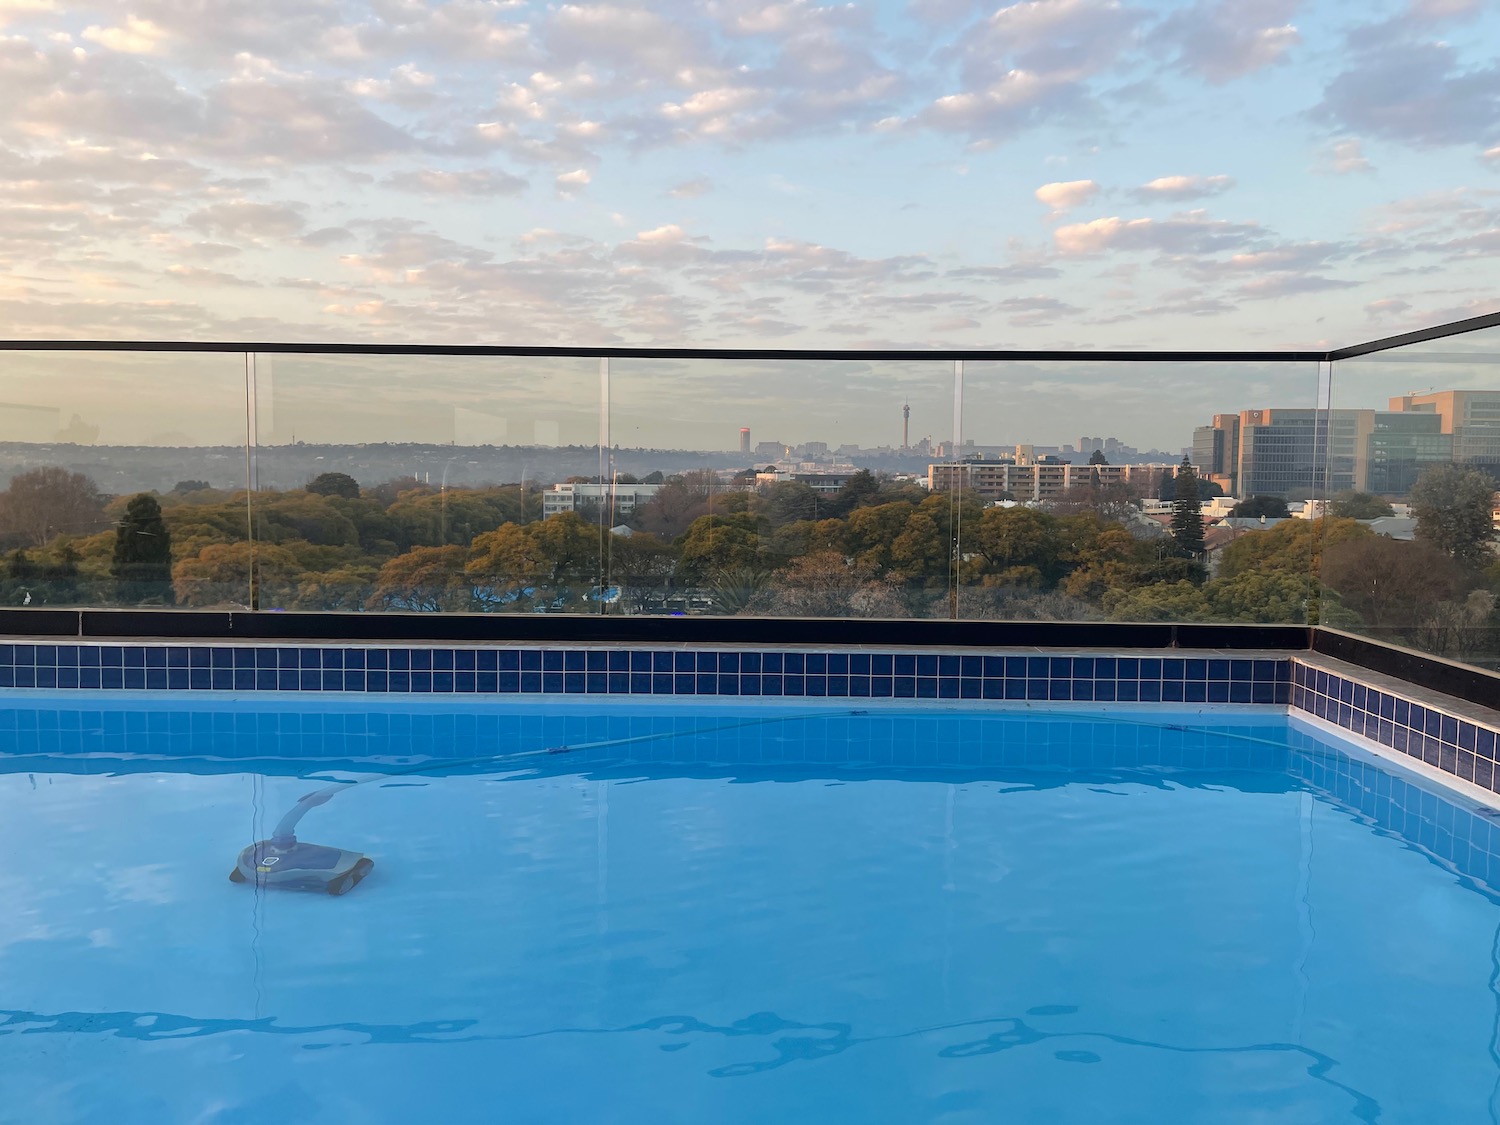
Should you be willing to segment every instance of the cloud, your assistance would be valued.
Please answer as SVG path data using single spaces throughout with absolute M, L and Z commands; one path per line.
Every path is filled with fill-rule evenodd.
M 1363 154 L 1361 141 L 1357 138 L 1346 138 L 1332 143 L 1322 156 L 1316 170 L 1325 173 L 1339 175 L 1374 172 L 1373 166 Z
M 245 200 L 212 204 L 189 215 L 185 221 L 187 226 L 212 234 L 229 238 L 288 238 L 300 233 L 305 227 L 304 209 L 299 205 L 262 203 Z
M 1157 178 L 1135 189 L 1134 196 L 1142 200 L 1156 200 L 1183 201 L 1206 197 L 1222 193 L 1235 185 L 1232 177 L 1225 175 L 1199 176 L 1174 175 Z
M 168 31 L 149 20 L 130 15 L 126 19 L 124 26 L 112 27 L 89 26 L 81 33 L 83 39 L 96 43 L 110 50 L 126 54 L 154 54 L 162 50 L 170 36 Z
M 576 169 L 571 171 L 557 175 L 555 179 L 555 185 L 558 192 L 563 195 L 571 195 L 587 186 L 592 180 L 592 175 L 587 169 Z
M 1223 84 L 1280 62 L 1301 37 L 1296 27 L 1288 22 L 1298 6 L 1298 0 L 1200 0 L 1166 18 L 1153 32 L 1154 39 L 1175 48 L 1178 66 L 1212 84 Z
M 200 286 L 229 287 L 259 287 L 259 282 L 223 272 L 179 264 L 167 267 L 166 273 L 173 279 L 195 287 Z
M 1237 287 L 1236 292 L 1242 299 L 1261 300 L 1299 296 L 1357 287 L 1361 282 L 1328 278 L 1314 275 L 1278 274 L 1249 281 Z
M 713 190 L 714 184 L 707 176 L 700 176 L 679 183 L 670 189 L 667 193 L 670 197 L 687 199 L 701 197 Z
M 1485 162 L 1493 165 L 1500 166 L 1500 145 L 1488 149 L 1481 154 L 1481 159 Z
M 524 179 L 498 169 L 476 169 L 464 171 L 451 171 L 426 169 L 396 173 L 386 178 L 385 183 L 399 190 L 432 196 L 475 197 L 514 196 L 525 190 L 527 183 Z
M 1453 44 L 1420 39 L 1397 28 L 1377 27 L 1352 37 L 1352 64 L 1330 81 L 1312 115 L 1353 133 L 1381 137 L 1420 147 L 1491 144 L 1500 139 L 1500 63 L 1465 68 Z
M 1078 207 L 1098 194 L 1100 188 L 1098 184 L 1091 180 L 1046 183 L 1034 191 L 1035 198 L 1048 207 L 1056 214 Z
M 1409 301 L 1393 298 L 1385 298 L 1366 303 L 1363 307 L 1368 320 L 1375 321 L 1400 317 L 1411 310 L 1413 306 Z
M 1163 220 L 1144 218 L 1126 220 L 1118 217 L 1108 217 L 1057 228 L 1053 233 L 1055 247 L 1061 254 L 1070 256 L 1097 254 L 1109 251 L 1154 251 L 1175 254 L 1208 254 L 1241 248 L 1265 236 L 1264 230 L 1256 224 L 1238 223 L 1209 219 L 1203 211 L 1192 211 Z

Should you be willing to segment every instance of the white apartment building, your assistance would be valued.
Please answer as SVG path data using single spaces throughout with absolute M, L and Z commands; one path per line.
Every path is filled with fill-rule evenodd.
M 661 486 L 657 484 L 614 484 L 562 483 L 554 485 L 542 494 L 544 519 L 564 512 L 575 511 L 581 508 L 602 508 L 611 509 L 615 518 L 628 517 L 639 506 L 653 498 Z

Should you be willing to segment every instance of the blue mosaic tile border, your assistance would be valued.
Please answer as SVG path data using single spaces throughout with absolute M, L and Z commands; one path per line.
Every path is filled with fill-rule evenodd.
M 1288 658 L 1126 657 L 726 650 L 476 647 L 213 646 L 161 644 L 0 644 L 0 688 L 263 692 L 268 691 L 469 694 L 584 694 L 593 695 L 872 698 L 1043 701 L 1286 704 L 1291 697 L 1291 666 Z
M 1394 692 L 1376 688 L 1353 678 L 1293 659 L 1292 707 L 1495 793 L 1500 791 L 1500 720 L 1493 726 L 1410 700 Z

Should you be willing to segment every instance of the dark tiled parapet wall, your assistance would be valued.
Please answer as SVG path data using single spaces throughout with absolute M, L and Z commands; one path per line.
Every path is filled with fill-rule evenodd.
M 1304 712 L 1407 757 L 1492 792 L 1500 793 L 1500 713 L 1344 662 L 1320 656 L 1293 658 L 1292 710 Z
M 950 652 L 683 647 L 631 648 L 572 646 L 209 645 L 170 643 L 0 644 L 0 688 L 95 689 L 136 691 L 309 692 L 493 695 L 560 694 L 671 697 L 794 697 L 1103 702 L 1285 704 L 1290 700 L 1291 663 L 1285 653 L 1181 656 L 1018 652 L 979 654 Z

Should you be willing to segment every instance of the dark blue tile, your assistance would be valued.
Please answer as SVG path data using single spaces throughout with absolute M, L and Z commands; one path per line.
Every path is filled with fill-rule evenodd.
M 1231 679 L 1231 662 L 1226 659 L 1209 659 L 1207 663 L 1207 677 L 1210 681 L 1227 680 Z
M 145 651 L 145 667 L 150 668 L 165 668 L 167 664 L 167 648 L 156 646 Z
M 694 689 L 694 693 L 700 695 L 712 695 L 717 693 L 717 674 L 710 672 L 701 672 L 696 675 Z
M 234 673 L 232 668 L 213 668 L 211 672 L 211 681 L 213 690 L 220 691 L 229 691 L 234 689 Z
M 1148 680 L 1143 678 L 1138 685 L 1138 698 L 1140 702 L 1163 702 L 1163 683 L 1159 680 Z
M 916 680 L 916 698 L 938 698 L 938 678 L 934 676 L 919 676 Z
M 585 691 L 590 694 L 606 694 L 609 690 L 609 676 L 607 672 L 601 671 L 591 671 L 585 673 Z
M 915 675 L 895 675 L 893 679 L 893 696 L 897 698 L 915 698 L 917 689 L 916 685 L 917 681 Z M 900 657 L 897 657 L 897 668 L 900 663 Z M 913 660 L 913 669 L 915 664 Z
M 58 651 L 57 646 L 44 644 L 33 646 L 34 655 L 33 660 L 34 665 L 39 668 L 44 667 L 56 668 L 58 660 Z M 141 664 L 144 665 L 144 658 L 142 658 Z
M 716 693 L 722 696 L 739 695 L 739 684 L 740 678 L 737 673 L 720 673 L 716 678 Z
M 61 689 L 71 689 L 79 687 L 80 679 L 80 672 L 76 665 L 71 667 L 59 667 L 56 671 L 56 686 Z M 160 676 L 162 681 L 161 685 L 154 685 L 148 682 L 148 688 L 155 690 L 162 690 L 165 686 L 166 669 L 148 670 L 148 678 L 153 675 Z
M 1090 680 L 1096 677 L 1096 659 L 1089 657 L 1073 657 L 1072 677 L 1075 681 L 1086 679 Z
M 670 655 L 673 659 L 673 668 L 680 673 L 685 672 L 690 673 L 696 671 L 696 654 L 691 652 L 678 652 Z
M 1367 698 L 1368 690 L 1365 684 L 1355 683 L 1353 689 L 1353 694 L 1350 701 L 1352 706 L 1355 710 L 1363 710 L 1367 709 Z
M 482 649 L 474 652 L 475 670 L 479 672 L 497 672 L 499 668 L 499 652 L 491 649 Z
M 32 688 L 36 686 L 36 670 L 34 665 L 16 666 L 13 670 L 7 670 L 7 674 L 13 678 L 13 686 L 20 688 Z M 120 669 L 107 669 L 106 671 L 118 673 Z M 120 686 L 118 682 L 113 686 Z
M 411 650 L 402 648 L 392 648 L 387 651 L 388 667 L 391 672 L 410 672 L 412 665 L 413 654 Z
M 805 654 L 804 663 L 804 669 L 805 675 L 827 675 L 827 654 L 821 653 L 811 653 Z
M 652 677 L 648 672 L 632 672 L 630 679 L 630 689 L 632 694 L 651 694 L 653 690 Z M 661 679 L 670 679 L 670 677 L 662 676 Z
M 170 690 L 170 671 L 164 667 L 147 667 L 146 672 L 146 689 L 151 690 Z M 63 686 L 60 681 L 59 686 Z
M 1496 732 L 1490 729 L 1480 727 L 1477 731 L 1476 740 L 1476 752 L 1481 757 L 1494 760 L 1496 747 Z
M 740 695 L 756 696 L 761 694 L 762 678 L 760 672 L 748 673 L 742 672 L 739 678 L 739 691 Z
M 321 676 L 320 683 L 321 689 L 327 691 L 338 691 L 343 689 L 343 670 L 325 670 L 320 673 L 308 673 Z
M 1493 762 L 1485 759 L 1476 757 L 1474 765 L 1474 782 L 1484 788 L 1493 790 L 1496 780 L 1496 768 Z
M 762 670 L 762 655 L 758 652 L 748 652 L 741 655 L 740 670 L 742 674 L 759 674 Z
M 1352 705 L 1354 684 L 1350 679 L 1337 678 L 1337 697 L 1341 703 Z
M 351 692 L 365 692 L 367 672 L 363 668 L 352 670 L 346 669 L 343 675 L 343 690 Z
M 503 671 L 496 673 L 497 681 L 496 692 L 506 694 L 526 692 L 540 692 L 540 673 L 523 673 L 516 671 Z M 530 685 L 522 682 L 529 677 L 533 678 Z
M 1100 657 L 1094 659 L 1094 676 L 1096 680 L 1114 680 L 1117 676 L 1117 666 L 1118 662 L 1116 658 L 1108 658 Z
M 409 668 L 410 672 L 431 672 L 433 668 L 433 660 L 434 654 L 432 650 L 424 649 L 412 649 L 408 651 Z
M 1199 681 L 1207 681 L 1208 661 L 1204 659 L 1191 658 L 1184 661 L 1184 670 L 1183 675 L 1186 680 Z
M 867 676 L 871 674 L 872 668 L 872 659 L 870 653 L 850 653 L 847 658 L 848 664 L 847 671 L 852 676 Z
M 96 668 L 100 666 L 100 651 L 98 646 L 80 646 L 80 653 L 79 666 L 85 668 Z
M 409 690 L 414 693 L 430 694 L 433 689 L 433 673 L 429 670 L 414 670 L 409 673 Z
M 846 675 L 829 675 L 827 678 L 826 695 L 832 697 L 847 697 L 850 693 L 850 677 Z
M 671 672 L 675 670 L 677 654 L 667 651 L 655 651 L 650 654 L 652 658 L 652 671 L 659 673 Z M 685 660 L 683 670 L 691 670 L 692 665 Z
M 1253 665 L 1253 680 L 1258 681 L 1275 681 L 1277 662 L 1272 660 L 1254 660 Z
M 210 651 L 210 657 L 211 667 L 216 670 L 223 669 L 232 669 L 234 665 L 234 649 L 226 647 L 213 647 Z M 146 663 L 150 665 L 149 650 Z
M 991 677 L 980 681 L 982 685 L 982 697 L 988 700 L 996 700 L 1005 698 L 1005 679 L 997 677 Z
M 1163 676 L 1163 660 L 1156 658 L 1140 658 L 1138 661 L 1139 679 L 1143 682 L 1150 680 L 1159 681 Z M 1126 666 L 1130 660 L 1122 660 L 1122 665 L 1119 674 L 1121 678 L 1128 678 L 1129 674 Z
M 741 669 L 741 658 L 739 653 L 719 652 L 718 670 L 720 674 L 738 674 Z
M 1247 680 L 1237 679 L 1230 684 L 1230 701 L 1236 703 L 1248 703 L 1255 702 L 1253 695 L 1253 690 L 1257 685 Z
M 587 666 L 587 652 L 580 650 L 570 650 L 563 653 L 563 670 L 570 672 L 583 672 Z M 544 656 L 544 671 L 548 666 Z
M 607 659 L 606 667 L 608 671 L 620 673 L 628 673 L 630 669 L 630 652 L 623 650 L 611 650 L 606 653 Z
M 1440 737 L 1443 742 L 1453 744 L 1457 742 L 1458 728 L 1458 721 L 1455 716 L 1444 715 L 1441 722 Z
M 954 655 L 940 655 L 938 662 L 938 676 L 943 677 L 957 677 L 961 675 L 961 657 Z
M 1184 678 L 1186 671 L 1186 661 L 1178 658 L 1161 659 L 1161 679 L 1166 680 L 1180 680 Z
M 1048 696 L 1048 689 L 1050 681 L 1046 679 L 1031 678 L 1027 679 L 1027 698 L 1031 700 L 1046 700 Z
M 1007 678 L 1005 682 L 1005 699 L 1025 699 L 1027 695 L 1027 683 L 1026 679 Z
M 320 670 L 306 669 L 299 671 L 298 689 L 307 691 L 320 690 L 322 674 Z M 194 668 L 194 672 L 199 671 Z
M 486 694 L 496 693 L 500 690 L 499 685 L 500 673 L 493 671 L 480 671 L 476 673 L 475 689 L 477 693 Z M 516 689 L 513 681 L 508 690 L 512 691 Z M 480 663 L 484 662 L 480 653 Z M 514 672 L 507 675 L 515 676 Z
M 1050 679 L 1059 680 L 1070 679 L 1072 674 L 1072 659 L 1068 657 L 1050 657 L 1048 674 Z
M 939 662 L 936 654 L 919 654 L 916 658 L 916 674 L 920 677 L 936 677 L 939 673 Z
M 827 655 L 827 674 L 831 676 L 847 676 L 849 672 L 849 655 L 845 653 L 832 653 Z
M 563 692 L 570 694 L 583 694 L 587 689 L 587 678 L 585 673 L 581 671 L 567 672 L 562 675 L 563 685 Z M 544 674 L 544 682 L 547 678 L 548 674 Z
M 1071 698 L 1076 701 L 1094 701 L 1094 682 L 1091 680 L 1075 678 L 1071 684 Z M 1075 659 L 1075 668 L 1077 662 Z
M 606 690 L 612 694 L 629 694 L 631 677 L 629 671 L 615 671 L 607 673 Z
M 85 667 L 80 669 L 80 678 L 79 687 L 86 689 L 97 689 L 101 687 L 101 676 L 100 669 L 96 667 Z M 13 668 L 0 668 L 0 686 L 12 686 L 9 681 L 13 679 Z
M 537 694 L 543 692 L 543 674 L 539 671 L 522 671 L 520 675 L 519 692 L 525 694 Z M 502 684 L 506 678 L 502 675 Z
M 1207 685 L 1207 701 L 1219 703 L 1230 702 L 1230 684 L 1227 680 L 1219 681 L 1210 680 Z M 1192 687 L 1197 685 L 1188 685 Z
M 101 669 L 101 688 L 108 690 L 119 689 L 123 687 L 123 671 L 119 666 L 112 667 L 106 666 Z M 23 669 L 16 668 L 16 687 L 34 686 L 30 683 L 21 683 L 21 676 Z M 27 670 L 28 677 L 33 674 Z
M 518 649 L 519 667 L 522 672 L 540 672 L 543 667 L 543 652 L 538 649 Z M 506 668 L 503 661 L 502 669 Z
M 915 654 L 899 653 L 893 655 L 893 675 L 900 677 L 916 677 L 916 658 Z
M 389 690 L 389 674 L 381 670 L 373 670 L 366 673 L 366 691 L 384 693 Z
M 785 671 L 785 654 L 777 652 L 769 652 L 762 655 L 762 673 L 767 674 L 779 674 Z
M 564 673 L 544 670 L 542 674 L 542 692 L 549 694 L 560 694 L 564 692 Z
M 1249 660 L 1231 660 L 1229 678 L 1235 682 L 1250 682 L 1254 680 L 1253 669 L 1253 662 Z
M 983 698 L 984 682 L 982 678 L 968 677 L 958 679 L 959 697 L 967 699 L 974 699 Z
M 510 648 L 480 653 L 480 670 L 488 670 L 490 657 L 494 660 L 493 669 L 498 672 L 517 672 L 521 671 L 522 655 L 521 650 Z
M 654 654 L 650 651 L 634 650 L 629 653 L 631 672 L 642 673 L 652 671 L 652 659 Z
M 367 670 L 376 671 L 385 671 L 389 670 L 391 650 L 382 648 L 370 648 L 365 651 L 365 661 Z
M 451 650 L 452 666 L 455 671 L 467 671 L 471 672 L 476 670 L 476 653 L 474 649 L 465 649 Z
M 1458 725 L 1457 740 L 1457 745 L 1461 748 L 1468 751 L 1475 751 L 1477 747 L 1477 729 L 1474 724 L 1460 721 Z
M 453 693 L 456 689 L 455 673 L 451 671 L 433 671 L 432 676 L 432 691 L 436 693 Z
M 300 683 L 300 672 L 294 669 L 282 669 L 277 672 L 277 689 L 283 691 L 298 690 Z
M 1027 673 L 1027 658 L 1021 657 L 1005 657 L 1005 674 L 1008 679 L 1026 678 Z
M 786 696 L 802 696 L 806 695 L 805 680 L 801 674 L 789 674 L 782 676 L 782 693 Z
M 1048 681 L 1048 699 L 1055 701 L 1065 701 L 1071 699 L 1072 680 L 1068 679 L 1053 679 Z
M 1386 693 L 1380 693 L 1378 699 L 1378 707 L 1381 718 L 1388 721 L 1394 721 L 1395 700 L 1394 697 Z
M 712 674 L 718 671 L 719 654 L 713 651 L 693 653 L 695 661 L 695 670 L 701 674 Z
M 1094 682 L 1094 697 L 1096 701 L 1110 702 L 1116 700 L 1117 682 L 1112 679 L 1101 679 Z
M 894 681 L 892 676 L 873 675 L 870 679 L 871 696 L 878 698 L 891 698 L 894 694 Z
M 956 677 L 938 677 L 938 694 L 939 698 L 949 699 L 958 698 L 960 690 L 961 680 Z
M 136 690 L 141 690 L 145 688 L 145 666 L 137 667 L 126 666 L 123 670 L 123 685 L 125 689 Z M 47 686 L 41 681 L 45 671 L 38 669 L 38 687 Z M 55 668 L 49 672 L 55 687 Z M 209 674 L 208 670 L 203 670 L 205 676 Z
M 894 676 L 894 655 L 889 653 L 881 654 L 873 654 L 871 658 L 871 674 L 877 676 Z
M 124 647 L 122 651 L 123 667 L 132 668 L 145 669 L 145 646 L 132 645 Z
M 783 657 L 783 670 L 785 674 L 802 675 L 806 669 L 805 655 L 801 653 L 786 653 Z
M 652 673 L 652 693 L 658 695 L 672 695 L 676 693 L 675 678 L 671 673 Z
M 431 652 L 431 667 L 434 672 L 443 671 L 451 671 L 455 669 L 456 656 L 453 649 L 436 649 Z
M 195 691 L 212 690 L 212 672 L 210 668 L 189 668 L 189 689 Z M 129 681 L 130 677 L 126 676 L 126 686 L 131 686 Z M 126 669 L 127 673 L 133 670 Z
M 555 672 L 559 673 L 565 670 L 565 656 L 563 650 L 551 649 L 545 649 L 540 652 L 542 672 Z
M 824 697 L 828 694 L 828 677 L 824 676 L 808 675 L 804 677 L 804 695 L 811 697 Z

